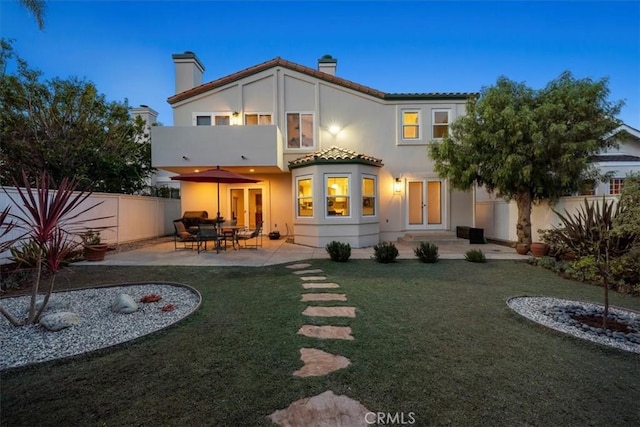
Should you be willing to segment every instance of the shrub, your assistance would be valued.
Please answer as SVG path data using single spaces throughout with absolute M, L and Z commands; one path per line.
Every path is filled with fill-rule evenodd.
M 619 258 L 611 260 L 611 272 L 615 280 L 636 289 L 640 292 L 640 247 L 633 249 L 628 253 Z
M 29 239 L 21 244 L 10 248 L 11 255 L 9 259 L 17 264 L 18 267 L 26 267 L 35 268 L 40 261 L 41 263 L 41 247 L 35 240 Z
M 470 262 L 482 263 L 486 263 L 486 258 L 484 254 L 481 250 L 477 249 L 473 249 L 468 251 L 465 253 L 465 259 Z
M 438 248 L 435 244 L 428 242 L 421 242 L 419 246 L 413 250 L 415 254 L 423 263 L 433 263 L 437 262 L 439 257 L 438 252 Z
M 577 280 L 587 282 L 594 282 L 600 280 L 600 276 L 594 256 L 590 255 L 581 258 L 569 264 L 565 271 L 568 275 Z
M 347 262 L 350 257 L 351 253 L 351 248 L 349 243 L 344 243 L 333 241 L 328 243 L 325 248 L 329 255 L 332 260 L 338 262 Z
M 602 256 L 607 250 L 610 257 L 617 257 L 629 251 L 633 245 L 636 237 L 632 232 L 624 231 L 620 233 L 612 233 L 615 223 L 616 216 L 626 214 L 626 208 L 621 204 L 616 204 L 612 201 L 608 201 L 603 197 L 602 204 L 595 202 L 589 203 L 585 197 L 584 203 L 576 213 L 570 214 L 565 210 L 564 214 L 554 211 L 562 223 L 563 227 L 556 230 L 558 240 L 579 257 L 589 255 Z
M 399 252 L 395 245 L 391 242 L 386 242 L 384 241 L 378 245 L 374 246 L 374 261 L 381 263 L 393 263 L 396 259 L 399 254 Z

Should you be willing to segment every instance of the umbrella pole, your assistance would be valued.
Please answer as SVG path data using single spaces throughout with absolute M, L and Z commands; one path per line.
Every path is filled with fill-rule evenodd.
M 217 222 L 220 218 L 220 213 L 219 209 L 220 205 L 220 199 L 219 186 L 220 182 L 218 179 L 217 186 L 217 213 L 216 220 Z

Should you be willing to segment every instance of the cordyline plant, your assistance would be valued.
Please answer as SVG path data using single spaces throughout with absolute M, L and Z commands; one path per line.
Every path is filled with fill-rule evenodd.
M 37 323 L 48 302 L 54 287 L 57 272 L 61 269 L 63 261 L 82 243 L 76 236 L 86 230 L 85 223 L 107 218 L 79 219 L 83 215 L 103 202 L 84 207 L 82 205 L 92 193 L 90 191 L 78 190 L 76 180 L 64 178 L 56 190 L 51 189 L 54 185 L 46 172 L 36 180 L 35 188 L 31 186 L 29 177 L 23 172 L 23 188 L 13 179 L 18 196 L 12 196 L 4 187 L 3 189 L 19 212 L 14 214 L 6 210 L 0 218 L 4 232 L 0 232 L 0 237 L 7 232 L 7 228 L 14 228 L 22 232 L 20 236 L 4 244 L 7 247 L 20 241 L 31 240 L 39 250 L 27 319 L 18 319 L 0 305 L 0 311 L 15 327 Z M 36 311 L 36 304 L 43 268 L 51 272 L 43 303 Z M 11 221 L 7 222 L 8 217 Z
M 638 241 L 638 234 L 620 228 L 620 221 L 616 218 L 624 218 L 627 214 L 630 206 L 626 203 L 626 199 L 621 199 L 617 204 L 613 201 L 608 202 L 603 196 L 602 205 L 595 201 L 590 203 L 585 197 L 584 205 L 580 207 L 576 214 L 572 215 L 565 210 L 564 215 L 554 211 L 558 216 L 562 224 L 562 228 L 558 229 L 558 238 L 572 251 L 579 257 L 591 256 L 595 259 L 596 267 L 601 278 L 604 291 L 603 329 L 607 327 L 608 322 L 609 304 L 608 291 L 611 275 L 610 260 L 621 256 L 629 252 Z

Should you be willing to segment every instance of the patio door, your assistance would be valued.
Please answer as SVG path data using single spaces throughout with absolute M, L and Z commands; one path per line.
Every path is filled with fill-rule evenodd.
M 411 230 L 444 229 L 444 221 L 443 185 L 442 181 L 435 179 L 408 179 L 406 185 L 406 210 L 407 214 L 406 223 L 406 229 Z
M 256 187 L 248 187 L 244 188 L 230 188 L 229 193 L 229 201 L 230 213 L 229 218 L 233 220 L 237 220 L 237 225 L 251 228 L 255 228 L 257 224 L 263 220 L 263 201 L 262 188 Z

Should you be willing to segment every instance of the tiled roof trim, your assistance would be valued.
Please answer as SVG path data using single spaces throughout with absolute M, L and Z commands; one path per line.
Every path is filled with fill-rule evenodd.
M 593 162 L 640 162 L 640 157 L 637 156 L 621 154 L 617 155 L 596 155 L 591 157 L 590 160 Z
M 379 167 L 383 167 L 382 160 L 374 157 L 363 154 L 359 154 L 354 151 L 335 146 L 330 147 L 330 148 L 309 154 L 289 162 L 289 170 L 315 164 L 335 164 L 337 163 L 366 164 Z
M 211 90 L 228 84 L 268 69 L 278 66 L 302 73 L 307 75 L 375 97 L 387 100 L 408 100 L 427 99 L 431 100 L 440 99 L 466 99 L 475 94 L 471 93 L 415 93 L 411 94 L 387 93 L 329 74 L 277 57 L 273 59 L 210 82 L 204 84 L 172 96 L 168 98 L 168 103 L 173 104 Z

